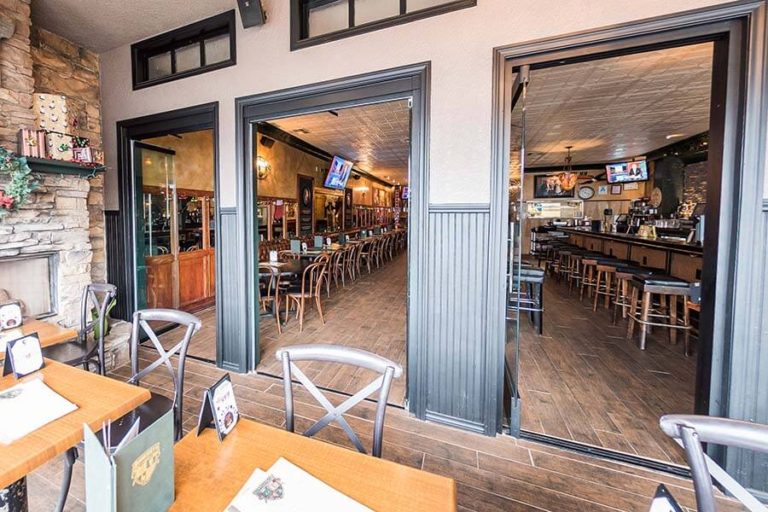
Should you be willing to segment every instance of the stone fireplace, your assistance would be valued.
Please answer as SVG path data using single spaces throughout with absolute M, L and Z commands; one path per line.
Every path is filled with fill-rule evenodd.
M 23 301 L 28 316 L 48 316 L 53 321 L 60 321 L 66 325 L 73 326 L 79 324 L 80 308 L 80 298 L 83 287 L 91 282 L 91 267 L 93 252 L 89 231 L 89 212 L 87 202 L 90 186 L 89 180 L 79 176 L 46 175 L 40 175 L 40 188 L 33 194 L 31 202 L 0 222 L 0 294 Z

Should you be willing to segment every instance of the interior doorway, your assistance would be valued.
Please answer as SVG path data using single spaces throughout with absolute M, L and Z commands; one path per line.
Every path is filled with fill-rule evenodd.
M 715 297 L 722 292 L 715 279 L 721 236 L 722 190 L 738 175 L 741 163 L 727 146 L 739 137 L 738 130 L 724 131 L 724 110 L 738 111 L 739 98 L 727 95 L 725 84 L 741 70 L 730 61 L 739 51 L 722 27 L 712 26 L 633 39 L 627 38 L 577 49 L 552 46 L 552 54 L 520 55 L 507 61 L 505 101 L 510 106 L 503 133 L 507 223 L 507 339 L 505 355 L 508 422 L 512 434 L 680 473 L 685 458 L 658 428 L 658 417 L 671 413 L 711 413 L 713 353 L 722 353 L 723 347 L 713 343 L 712 326 Z M 631 295 L 651 290 L 645 303 Z
M 409 169 L 411 110 L 408 98 L 360 105 L 262 121 L 255 125 L 253 145 L 257 201 L 257 239 L 260 268 L 260 287 L 264 313 L 259 317 L 259 335 L 262 357 L 256 371 L 277 376 L 282 373 L 281 362 L 272 357 L 277 349 L 290 345 L 327 343 L 365 350 L 387 358 L 407 369 L 407 264 Z M 299 309 L 300 302 L 290 297 L 308 272 L 288 274 L 289 262 L 313 263 L 324 256 L 329 257 L 316 302 Z M 357 391 L 364 372 L 341 365 L 326 365 L 312 380 L 321 387 L 338 392 L 351 394 Z M 407 371 L 403 377 L 393 382 L 388 402 L 401 407 L 405 404 Z M 280 260 L 275 274 L 270 274 L 270 255 Z

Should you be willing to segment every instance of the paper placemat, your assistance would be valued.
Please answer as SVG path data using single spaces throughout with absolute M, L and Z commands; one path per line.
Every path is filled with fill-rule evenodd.
M 9 444 L 21 438 L 45 425 L 78 409 L 78 407 L 54 391 L 38 378 L 17 385 L 0 392 L 0 443 Z

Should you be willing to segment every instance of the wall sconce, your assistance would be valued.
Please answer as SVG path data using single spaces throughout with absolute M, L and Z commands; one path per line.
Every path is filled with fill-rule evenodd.
M 257 178 L 260 180 L 267 178 L 271 170 L 271 166 L 265 158 L 261 156 L 257 156 L 256 167 Z

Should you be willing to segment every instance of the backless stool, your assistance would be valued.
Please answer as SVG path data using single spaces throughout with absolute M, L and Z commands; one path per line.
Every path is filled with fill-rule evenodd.
M 627 337 L 628 342 L 633 339 L 635 323 L 640 325 L 639 349 L 646 350 L 646 336 L 650 327 L 662 327 L 668 329 L 671 344 L 677 344 L 677 329 L 690 330 L 690 324 L 687 308 L 683 307 L 684 313 L 682 323 L 678 318 L 678 301 L 682 299 L 684 307 L 686 298 L 690 295 L 690 284 L 686 281 L 671 276 L 659 275 L 644 276 L 635 274 L 631 280 L 632 290 Z M 654 307 L 654 297 L 658 298 L 658 308 Z
M 597 310 L 600 296 L 604 297 L 604 305 L 605 309 L 609 309 L 611 300 L 615 292 L 616 282 L 615 276 L 617 267 L 632 265 L 631 261 L 613 259 L 611 260 L 599 260 L 595 266 L 596 276 L 594 295 L 593 311 Z
M 519 280 L 515 272 L 513 280 L 513 290 L 509 297 L 510 303 L 508 307 L 508 311 L 514 311 L 527 312 L 539 335 L 543 334 L 543 286 L 545 275 L 544 269 L 532 267 L 521 267 Z M 519 302 L 517 295 L 519 291 Z
M 617 323 L 619 307 L 621 309 L 622 319 L 626 319 L 628 310 L 631 305 L 631 287 L 630 282 L 635 275 L 658 275 L 663 274 L 663 271 L 658 271 L 654 269 L 637 267 L 633 265 L 619 266 L 616 269 L 615 278 L 616 282 L 614 291 L 615 293 L 613 301 L 614 305 L 612 320 L 613 325 Z
M 584 255 L 581 260 L 582 270 L 580 295 L 579 299 L 583 301 L 584 293 L 586 290 L 588 298 L 592 298 L 597 284 L 597 273 L 596 266 L 600 263 L 615 260 L 615 258 L 596 253 L 589 253 Z

